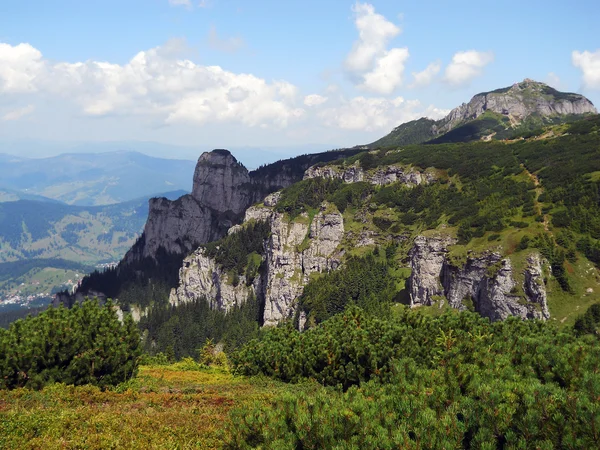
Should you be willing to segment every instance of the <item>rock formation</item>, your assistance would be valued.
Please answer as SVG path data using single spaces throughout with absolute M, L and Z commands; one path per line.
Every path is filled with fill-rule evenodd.
M 155 258 L 161 246 L 167 253 L 187 255 L 201 244 L 217 240 L 225 235 L 232 226 L 241 222 L 246 209 L 272 193 L 301 180 L 306 169 L 320 161 L 330 161 L 355 153 L 359 150 L 350 150 L 303 156 L 289 160 L 282 161 L 250 172 L 227 150 L 215 150 L 200 155 L 194 175 L 192 193 L 174 201 L 161 198 L 150 200 L 148 219 L 140 243 L 132 248 L 124 258 L 125 265 L 148 257 Z
M 597 114 L 596 107 L 585 97 L 578 94 L 560 92 L 543 83 L 526 79 L 521 82 L 508 87 L 475 95 L 468 103 L 464 103 L 451 111 L 446 117 L 436 121 L 427 118 L 423 118 L 401 124 L 389 134 L 367 146 L 373 148 L 399 146 L 426 142 L 439 137 L 460 126 L 468 124 L 488 111 L 508 117 L 510 125 L 514 127 L 533 117 L 538 121 L 544 121 L 545 119 L 565 117 L 572 115 Z
M 529 254 L 527 267 L 523 271 L 524 280 L 521 286 L 516 285 L 514 270 L 510 258 L 503 258 L 499 253 L 487 251 L 480 255 L 467 255 L 464 260 L 458 261 L 449 257 L 448 247 L 455 243 L 454 239 L 446 237 L 427 237 L 420 236 L 415 239 L 414 245 L 409 254 L 412 272 L 409 281 L 411 306 L 432 305 L 438 302 L 448 301 L 449 306 L 462 310 L 468 309 L 471 302 L 475 311 L 492 320 L 503 320 L 510 316 L 517 316 L 529 319 L 546 319 L 550 317 L 546 300 L 546 291 L 544 286 L 542 264 L 538 254 Z
M 267 206 L 261 207 L 257 206 L 249 208 L 246 212 L 244 223 L 257 220 L 269 221 L 271 231 L 270 237 L 264 244 L 263 260 L 265 269 L 254 281 L 251 286 L 246 286 L 245 279 L 242 275 L 238 285 L 234 287 L 222 269 L 211 259 L 205 256 L 202 248 L 184 260 L 184 264 L 180 272 L 180 286 L 171 293 L 170 302 L 175 305 L 204 297 L 208 299 L 212 307 L 227 312 L 232 306 L 241 304 L 252 293 L 265 303 L 263 320 L 265 325 L 274 325 L 283 319 L 292 317 L 296 310 L 296 303 L 312 273 L 328 271 L 338 267 L 341 255 L 336 252 L 344 234 L 343 219 L 340 213 L 330 204 L 324 203 L 311 222 L 306 213 L 293 220 Z M 265 199 L 264 204 L 274 206 L 277 200 L 277 195 L 272 195 Z M 240 228 L 234 228 L 234 233 Z
M 408 186 L 415 186 L 421 184 L 427 184 L 433 182 L 436 178 L 434 173 L 430 171 L 420 171 L 414 168 L 407 169 L 401 166 L 393 165 L 371 171 L 366 171 L 360 167 L 358 162 L 351 166 L 344 168 L 333 166 L 315 166 L 311 167 L 305 172 L 304 179 L 314 178 L 318 178 L 340 179 L 346 183 L 367 182 L 379 186 L 400 182 Z
M 439 135 L 447 132 L 467 121 L 475 119 L 488 111 L 510 116 L 519 122 L 534 114 L 544 117 L 559 115 L 578 115 L 590 113 L 596 114 L 597 110 L 587 98 L 578 94 L 560 93 L 547 85 L 530 79 L 526 79 L 522 82 L 516 83 L 510 87 L 476 95 L 469 102 L 454 109 L 443 119 L 436 124 L 436 134 Z

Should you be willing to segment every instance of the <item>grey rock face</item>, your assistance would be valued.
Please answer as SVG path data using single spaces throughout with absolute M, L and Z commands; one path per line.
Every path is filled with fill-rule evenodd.
M 352 166 L 345 168 L 341 168 L 334 166 L 324 166 L 320 167 L 316 166 L 311 167 L 305 172 L 304 179 L 319 178 L 340 179 L 347 183 L 352 183 L 364 181 L 376 185 L 381 186 L 399 182 L 407 186 L 415 186 L 421 184 L 427 184 L 435 181 L 435 177 L 432 173 L 426 172 L 421 172 L 415 169 L 408 170 L 400 166 L 394 165 L 376 169 L 374 172 L 365 172 L 357 163 Z
M 409 279 L 411 306 L 420 305 L 431 306 L 434 302 L 433 296 L 440 296 L 444 295 L 444 289 L 440 278 L 448 252 L 447 247 L 455 243 L 454 239 L 447 237 L 442 237 L 433 239 L 422 236 L 416 236 L 413 246 L 409 252 L 410 264 L 412 270 L 410 279 Z
M 271 235 L 266 245 L 266 264 L 267 268 L 264 289 L 265 306 L 264 317 L 264 325 L 275 325 L 283 319 L 292 317 L 295 312 L 298 297 L 302 294 L 304 287 L 308 282 L 311 273 L 332 270 L 338 267 L 340 262 L 339 255 L 335 254 L 344 234 L 343 218 L 337 210 L 332 209 L 325 202 L 309 226 L 305 221 L 309 217 L 301 217 L 302 221 L 286 222 L 284 214 L 274 213 L 271 219 Z M 310 242 L 307 248 L 302 248 L 307 236 Z
M 245 277 L 241 276 L 238 284 L 233 286 L 224 270 L 215 261 L 204 254 L 204 249 L 200 248 L 184 260 L 183 266 L 180 270 L 180 282 L 178 288 L 171 291 L 169 302 L 174 306 L 204 297 L 208 300 L 211 308 L 227 312 L 245 302 L 249 294 L 254 291 L 252 286 L 247 286 Z
M 200 242 L 208 242 L 218 238 L 222 232 L 222 228 L 227 226 L 226 220 L 221 229 L 211 226 L 217 218 L 218 214 L 204 207 L 192 195 L 186 195 L 175 201 L 171 201 L 164 198 L 151 199 L 149 203 L 149 213 L 143 235 L 143 245 L 140 249 L 134 248 L 127 253 L 124 259 L 126 263 L 146 257 L 155 257 L 160 246 L 169 253 L 185 254 L 191 252 Z
M 590 113 L 596 114 L 597 110 L 589 100 L 583 96 L 576 94 L 567 94 L 555 97 L 548 85 L 528 79 L 520 83 L 516 83 L 508 89 L 476 95 L 469 102 L 454 109 L 436 125 L 435 134 L 439 135 L 447 132 L 464 122 L 472 120 L 488 111 L 511 116 L 519 122 L 534 114 L 546 117 L 557 115 L 584 114 Z
M 266 207 L 252 207 L 247 210 L 245 221 L 264 220 L 269 222 L 272 234 L 265 243 L 264 260 L 266 269 L 254 282 L 252 286 L 246 286 L 244 276 L 236 287 L 232 286 L 222 269 L 200 249 L 185 259 L 181 270 L 179 287 L 171 292 L 170 301 L 174 305 L 205 297 L 213 308 L 227 312 L 235 305 L 239 305 L 246 300 L 251 293 L 264 300 L 265 308 L 263 320 L 265 325 L 275 325 L 284 319 L 292 317 L 296 310 L 297 299 L 302 293 L 311 273 L 332 270 L 338 267 L 341 255 L 336 253 L 344 233 L 343 218 L 335 208 L 325 203 L 309 225 L 306 213 L 291 223 L 284 215 Z
M 545 287 L 542 263 L 540 256 L 536 254 L 532 254 L 527 258 L 528 265 L 524 273 L 524 280 L 523 289 L 525 294 L 530 301 L 538 306 L 537 308 L 539 309 L 543 318 L 548 319 L 550 318 L 550 314 L 547 303 L 547 295 Z
M 241 222 L 244 212 L 251 204 L 255 203 L 274 190 L 288 186 L 298 180 L 284 172 L 270 178 L 266 177 L 260 178 L 254 177 L 226 150 L 215 150 L 201 155 L 195 170 L 192 194 L 184 196 L 177 200 L 171 201 L 163 198 L 150 200 L 149 216 L 144 231 L 142 245 L 132 248 L 125 257 L 126 263 L 148 257 L 155 258 L 160 246 L 169 253 L 188 254 L 200 245 L 223 237 L 232 226 Z
M 426 305 L 430 306 L 437 300 L 434 296 L 445 297 L 451 307 L 463 310 L 467 309 L 467 305 L 471 302 L 478 313 L 493 320 L 503 320 L 510 316 L 517 316 L 526 319 L 546 319 L 550 317 L 547 305 L 545 288 L 542 276 L 542 266 L 538 255 L 533 254 L 528 257 L 528 265 L 524 272 L 524 282 L 523 286 L 524 298 L 517 295 L 517 286 L 511 261 L 495 252 L 489 252 L 476 256 L 467 256 L 465 263 L 458 266 L 448 259 L 448 246 L 456 242 L 452 239 L 441 237 L 428 238 L 420 236 L 415 239 L 414 245 L 409 254 L 412 271 L 409 281 L 411 306 Z
M 248 198 L 252 195 L 248 186 L 251 182 L 248 170 L 242 165 L 227 150 L 215 150 L 209 153 L 205 153 L 200 156 L 195 170 L 192 196 L 203 206 L 220 212 L 231 211 L 235 214 L 243 213 L 252 199 Z

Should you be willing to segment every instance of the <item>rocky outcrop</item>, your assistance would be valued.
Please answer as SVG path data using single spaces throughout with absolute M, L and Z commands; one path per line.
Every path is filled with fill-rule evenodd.
M 193 181 L 192 197 L 206 208 L 221 212 L 230 211 L 235 214 L 243 213 L 250 203 L 255 203 L 251 180 L 248 170 L 227 150 L 215 150 L 209 153 L 204 153 L 199 159 L 195 171 Z
M 315 272 L 323 272 L 337 268 L 340 263 L 340 255 L 336 255 L 336 250 L 341 242 L 344 233 L 343 218 L 337 210 L 324 203 L 319 212 L 309 225 L 308 216 L 304 214 L 296 221 L 288 222 L 283 214 L 274 213 L 271 219 L 271 235 L 266 246 L 266 274 L 264 288 L 265 307 L 264 312 L 264 325 L 275 325 L 281 320 L 292 316 L 296 309 L 297 298 L 301 295 L 310 275 Z
M 404 123 L 395 128 L 392 132 L 367 146 L 369 148 L 381 148 L 421 143 L 430 141 L 460 126 L 467 124 L 489 111 L 508 117 L 510 125 L 514 127 L 533 116 L 537 122 L 541 119 L 566 117 L 572 115 L 597 114 L 596 107 L 585 97 L 578 94 L 560 92 L 543 83 L 527 79 L 508 87 L 475 95 L 468 103 L 464 103 L 451 111 L 447 116 L 437 121 L 425 118 Z M 488 139 L 492 137 L 490 133 Z
M 284 170 L 272 176 L 255 177 L 226 150 L 215 150 L 201 155 L 198 161 L 194 175 L 192 193 L 174 201 L 163 198 L 151 199 L 148 219 L 145 227 L 141 244 L 132 248 L 124 258 L 126 264 L 149 257 L 155 259 L 160 247 L 170 254 L 188 254 L 200 245 L 223 237 L 232 226 L 241 222 L 245 210 L 251 205 L 259 201 L 270 192 L 290 185 L 299 179 Z
M 516 83 L 510 87 L 476 95 L 469 102 L 454 109 L 443 119 L 436 124 L 435 134 L 439 135 L 447 132 L 465 122 L 475 119 L 488 111 L 510 116 L 518 122 L 522 121 L 532 115 L 547 117 L 559 115 L 585 114 L 589 113 L 596 114 L 597 110 L 587 98 L 578 94 L 560 93 L 547 85 L 526 78 L 523 82 Z
M 444 295 L 444 289 L 441 283 L 440 277 L 447 257 L 448 247 L 457 241 L 449 237 L 427 238 L 423 236 L 417 236 L 409 253 L 411 272 L 411 276 L 409 280 L 410 292 L 411 306 L 420 305 L 424 305 L 429 306 L 436 302 L 436 297 Z
M 336 166 L 315 166 L 311 167 L 305 172 L 304 179 L 319 178 L 340 179 L 346 183 L 352 183 L 364 181 L 376 185 L 381 186 L 399 182 L 407 186 L 415 186 L 421 184 L 427 184 L 435 181 L 436 177 L 432 172 L 428 171 L 421 172 L 414 168 L 407 169 L 403 167 L 395 165 L 379 168 L 373 171 L 366 171 L 361 168 L 358 162 L 349 167 L 343 168 Z
M 447 237 L 426 237 L 418 236 L 409 254 L 412 272 L 409 282 L 411 306 L 441 304 L 446 300 L 451 307 L 463 310 L 472 308 L 483 316 L 495 320 L 503 320 L 510 316 L 517 316 L 526 319 L 546 319 L 550 317 L 547 305 L 542 266 L 539 255 L 531 254 L 528 258 L 528 264 L 523 273 L 524 281 L 522 286 L 517 285 L 511 259 L 502 257 L 499 253 L 489 251 L 479 255 L 468 255 L 462 260 L 450 258 L 448 254 L 448 247 L 456 241 Z
M 543 265 L 540 255 L 536 254 L 530 254 L 527 259 L 527 267 L 524 273 L 524 280 L 523 289 L 526 297 L 535 304 L 539 305 L 543 318 L 547 319 L 550 318 L 550 314 L 547 303 L 547 295 L 545 287 Z
M 184 265 L 180 271 L 180 283 L 178 288 L 172 291 L 170 301 L 174 305 L 205 297 L 216 310 L 228 311 L 235 305 L 240 305 L 251 293 L 265 302 L 263 325 L 275 325 L 283 319 L 292 317 L 296 310 L 297 300 L 300 296 L 312 273 L 333 270 L 340 264 L 340 255 L 337 250 L 344 234 L 343 217 L 332 205 L 324 203 L 311 222 L 305 213 L 292 221 L 285 215 L 265 206 L 253 206 L 246 211 L 245 221 L 265 220 L 269 222 L 271 230 L 270 236 L 264 245 L 263 257 L 264 269 L 251 286 L 247 286 L 243 275 L 236 286 L 232 285 L 226 273 L 210 258 L 205 255 L 203 249 L 198 250 L 184 260 Z M 277 195 L 263 203 L 276 204 Z
M 172 290 L 169 301 L 174 306 L 205 297 L 213 309 L 229 312 L 233 307 L 242 305 L 254 290 L 253 286 L 247 286 L 245 276 L 240 276 L 238 283 L 234 286 L 227 273 L 212 259 L 205 255 L 204 248 L 200 248 L 184 260 L 183 266 L 180 270 L 180 282 L 178 288 Z M 258 279 L 255 284 L 261 285 Z

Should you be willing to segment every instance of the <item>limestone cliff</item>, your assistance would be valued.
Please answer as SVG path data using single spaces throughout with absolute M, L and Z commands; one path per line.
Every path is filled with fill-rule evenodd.
M 447 116 L 439 120 L 424 118 L 404 123 L 395 128 L 392 132 L 367 146 L 369 148 L 392 147 L 426 142 L 434 140 L 459 127 L 470 125 L 477 127 L 476 119 L 488 112 L 504 117 L 505 121 L 501 124 L 500 129 L 505 129 L 515 128 L 529 121 L 534 121 L 538 127 L 543 123 L 575 115 L 592 114 L 597 114 L 596 107 L 585 97 L 578 94 L 560 92 L 545 84 L 528 79 L 508 87 L 475 95 L 468 103 L 464 103 L 451 111 Z M 486 135 L 491 139 L 493 134 Z M 457 142 L 455 139 L 446 142 Z
M 148 257 L 155 258 L 161 246 L 167 253 L 187 255 L 201 244 L 216 240 L 224 236 L 233 225 L 241 223 L 245 210 L 251 205 L 261 201 L 269 194 L 301 180 L 306 169 L 319 161 L 330 161 L 355 153 L 359 150 L 351 150 L 303 156 L 269 165 L 250 172 L 227 150 L 215 150 L 201 155 L 198 161 L 194 175 L 192 193 L 174 201 L 161 198 L 151 200 L 148 219 L 140 243 L 130 250 L 124 258 L 126 264 L 141 260 Z
M 532 253 L 527 257 L 527 266 L 522 273 L 524 280 L 518 287 L 511 260 L 495 252 L 485 252 L 480 255 L 467 255 L 462 261 L 449 257 L 448 247 L 456 242 L 450 237 L 427 237 L 420 236 L 415 239 L 414 245 L 409 253 L 412 272 L 409 281 L 411 306 L 430 305 L 446 300 L 451 307 L 463 310 L 468 309 L 471 304 L 475 311 L 492 320 L 503 320 L 510 316 L 516 316 L 528 319 L 546 319 L 550 317 L 547 304 L 542 265 L 539 255 Z
M 194 175 L 192 193 L 174 201 L 162 198 L 151 200 L 148 219 L 144 230 L 142 245 L 132 248 L 123 260 L 127 263 L 147 257 L 155 258 L 159 247 L 163 247 L 168 253 L 186 254 L 197 248 L 199 244 L 216 240 L 223 236 L 229 228 L 240 220 L 246 208 L 260 199 L 264 190 L 268 190 L 269 186 L 253 183 L 249 173 L 227 150 L 216 150 L 200 155 Z M 294 180 L 279 180 L 286 185 L 291 184 Z
M 265 241 L 263 255 L 264 269 L 251 286 L 246 286 L 244 277 L 240 277 L 240 283 L 234 287 L 222 269 L 215 261 L 205 256 L 202 248 L 184 260 L 184 264 L 180 272 L 180 285 L 171 292 L 170 302 L 175 305 L 203 297 L 207 298 L 213 308 L 227 312 L 233 305 L 239 305 L 252 293 L 265 303 L 263 325 L 274 325 L 283 319 L 292 317 L 296 310 L 296 303 L 312 273 L 335 269 L 339 265 L 341 256 L 337 250 L 344 234 L 343 219 L 340 213 L 330 204 L 324 203 L 319 211 L 311 221 L 306 213 L 291 221 L 285 214 L 275 212 L 270 206 L 252 207 L 247 210 L 244 222 L 259 220 L 268 221 L 271 229 L 270 237 Z M 276 194 L 265 198 L 264 204 L 274 206 L 277 200 Z M 231 232 L 236 232 L 240 227 L 234 227 Z
M 469 103 L 461 105 L 453 110 L 443 119 L 435 125 L 437 135 L 445 133 L 465 122 L 475 119 L 488 111 L 509 116 L 519 122 L 533 115 L 545 117 L 560 115 L 580 115 L 589 113 L 596 114 L 597 110 L 591 102 L 582 95 L 569 93 L 562 93 L 555 90 L 546 84 L 534 81 L 526 78 L 523 82 L 517 83 L 509 87 L 475 95 Z
M 304 179 L 315 178 L 319 178 L 340 179 L 346 183 L 367 182 L 377 186 L 381 186 L 399 182 L 407 186 L 415 186 L 421 184 L 428 184 L 436 180 L 434 172 L 430 171 L 420 171 L 415 168 L 405 168 L 401 166 L 393 165 L 376 169 L 372 171 L 365 171 L 358 162 L 349 167 L 342 168 L 330 165 L 326 166 L 315 166 L 311 167 L 305 172 Z
M 245 277 L 241 276 L 238 284 L 234 286 L 226 273 L 215 261 L 204 254 L 204 248 L 200 248 L 186 258 L 180 271 L 180 282 L 178 288 L 172 290 L 169 301 L 174 306 L 205 297 L 212 308 L 227 312 L 234 307 L 243 304 L 253 290 L 253 286 L 247 286 Z M 261 280 L 256 279 L 258 286 Z

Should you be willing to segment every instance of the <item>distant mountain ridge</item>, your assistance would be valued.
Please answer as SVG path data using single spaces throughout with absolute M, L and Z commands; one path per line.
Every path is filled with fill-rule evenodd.
M 148 214 L 148 198 L 141 198 L 122 203 L 100 206 L 78 206 L 42 201 L 22 200 L 11 202 L 0 203 L 0 262 L 11 262 L 35 258 L 59 258 L 94 265 L 100 262 L 118 260 L 135 241 L 141 232 Z M 186 193 L 185 191 L 174 191 L 161 194 L 161 197 L 175 199 Z
M 191 179 L 195 166 L 195 161 L 155 158 L 136 152 L 118 151 L 106 153 L 66 154 L 49 158 L 31 159 L 9 155 L 0 155 L 0 201 L 12 201 L 20 199 L 42 199 L 31 196 L 39 196 L 60 201 L 67 204 L 85 206 L 114 204 L 156 195 L 163 192 L 179 190 L 191 191 Z
M 576 119 L 588 114 L 596 114 L 597 110 L 589 99 L 579 94 L 560 92 L 546 84 L 528 79 L 511 86 L 475 95 L 470 101 L 455 108 L 445 117 L 437 121 L 427 118 L 423 118 L 400 125 L 389 134 L 367 146 L 372 148 L 414 144 L 429 142 L 435 143 L 472 141 L 486 139 L 503 139 L 515 136 L 520 132 L 529 131 L 548 124 L 565 122 Z

